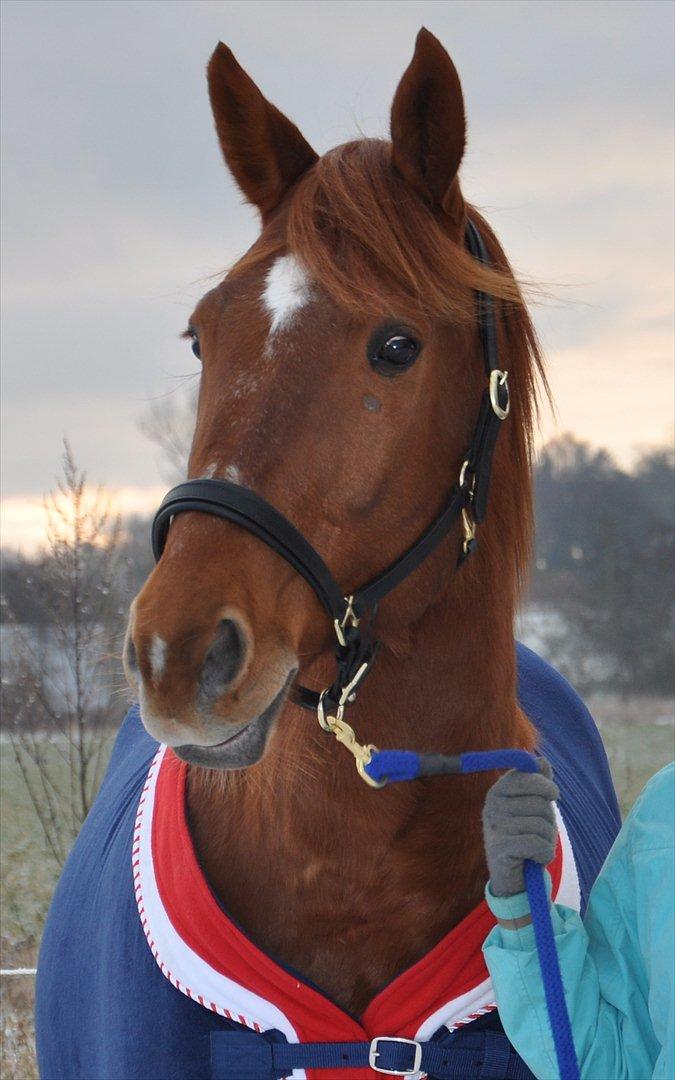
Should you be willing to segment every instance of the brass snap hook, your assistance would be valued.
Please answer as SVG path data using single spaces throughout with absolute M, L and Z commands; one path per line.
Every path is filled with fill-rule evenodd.
M 344 630 L 347 625 L 357 629 L 361 620 L 356 615 L 353 605 L 354 597 L 355 596 L 351 595 L 344 598 L 347 605 L 342 619 L 334 619 L 334 625 L 335 631 L 339 644 L 344 647 L 346 644 L 346 640 L 344 636 Z
M 371 787 L 378 788 L 384 787 L 387 781 L 377 781 L 370 777 L 366 771 L 366 767 L 372 759 L 372 755 L 378 748 L 373 744 L 364 745 L 358 741 L 354 729 L 344 719 L 344 705 L 340 705 L 335 716 L 325 715 L 323 700 L 326 691 L 324 690 L 320 696 L 317 711 L 317 715 L 320 726 L 326 731 L 332 734 L 338 742 L 345 746 L 354 757 L 357 770 L 362 779 Z

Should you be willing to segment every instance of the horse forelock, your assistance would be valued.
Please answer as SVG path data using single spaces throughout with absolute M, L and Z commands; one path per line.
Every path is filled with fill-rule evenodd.
M 322 292 L 343 311 L 357 318 L 393 315 L 432 327 L 435 321 L 468 327 L 476 321 L 475 291 L 483 291 L 495 297 L 504 367 L 508 368 L 512 387 L 513 416 L 500 452 L 509 460 L 509 488 L 519 491 L 519 513 L 509 525 L 517 575 L 522 579 L 529 561 L 531 542 L 530 465 L 539 394 L 549 394 L 538 342 L 521 288 L 491 227 L 474 207 L 466 205 L 466 213 L 480 225 L 492 266 L 480 265 L 465 249 L 463 227 L 428 205 L 399 174 L 393 164 L 391 143 L 378 139 L 361 139 L 330 150 L 303 176 L 258 241 L 234 268 L 235 275 L 261 262 L 268 266 L 262 300 L 270 319 L 270 337 L 291 323 L 310 299 L 320 305 Z M 473 351 L 467 362 L 476 363 Z

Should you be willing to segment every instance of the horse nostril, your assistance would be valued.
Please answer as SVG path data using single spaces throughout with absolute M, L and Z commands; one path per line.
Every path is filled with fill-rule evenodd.
M 246 640 L 242 630 L 234 620 L 226 618 L 220 621 L 214 641 L 205 657 L 199 680 L 200 696 L 211 704 L 222 696 L 240 672 L 246 655 Z

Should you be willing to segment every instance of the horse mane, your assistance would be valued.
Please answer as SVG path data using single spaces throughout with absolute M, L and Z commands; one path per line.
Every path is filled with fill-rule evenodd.
M 519 492 L 518 524 L 511 530 L 517 582 L 525 580 L 532 544 L 531 466 L 539 391 L 550 397 L 536 333 L 528 312 L 522 290 L 491 227 L 474 207 L 467 205 L 466 212 L 478 226 L 490 256 L 491 266 L 482 265 L 468 252 L 459 228 L 425 202 L 393 167 L 391 143 L 380 139 L 360 139 L 337 147 L 320 158 L 296 184 L 278 220 L 265 229 L 260 238 L 233 269 L 236 274 L 282 253 L 291 253 L 334 302 L 355 316 L 382 317 L 386 314 L 421 321 L 439 319 L 466 326 L 476 324 L 475 291 L 482 291 L 494 296 L 511 387 L 512 413 L 509 435 L 509 486 Z
M 422 315 L 456 320 L 476 317 L 471 292 L 479 288 L 515 304 L 523 303 L 513 275 L 500 268 L 482 267 L 457 240 L 457 225 L 450 232 L 445 214 L 434 212 L 393 167 L 390 143 L 377 139 L 363 139 L 340 146 L 323 156 L 299 183 L 290 202 L 286 227 L 288 247 L 339 304 L 348 309 L 377 316 L 383 312 Z

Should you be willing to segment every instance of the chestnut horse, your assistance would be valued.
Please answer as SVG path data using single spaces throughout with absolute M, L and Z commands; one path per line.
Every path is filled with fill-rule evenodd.
M 456 570 L 461 526 L 380 604 L 375 625 L 381 651 L 348 716 L 361 737 L 378 745 L 452 754 L 499 747 L 535 748 L 541 718 L 518 701 L 514 614 L 530 554 L 532 522 L 530 457 L 537 382 L 542 373 L 536 338 L 518 285 L 493 231 L 462 195 L 458 175 L 466 143 L 464 104 L 457 71 L 439 42 L 423 29 L 392 103 L 390 140 L 353 141 L 318 157 L 293 124 L 267 100 L 223 44 L 208 64 L 208 86 L 221 152 L 243 194 L 261 213 L 261 232 L 253 246 L 193 311 L 186 334 L 203 366 L 189 476 L 232 480 L 254 491 L 286 516 L 316 548 L 345 590 L 370 580 L 410 546 L 447 501 L 474 429 L 485 384 L 475 292 L 493 296 L 501 366 L 508 369 L 512 404 L 494 454 L 489 511 L 474 555 Z M 203 873 L 199 904 L 217 924 L 224 907 L 255 948 L 260 971 L 273 956 L 305 998 L 313 985 L 348 1026 L 390 982 L 415 965 L 481 905 L 487 875 L 481 833 L 481 807 L 494 774 L 417 781 L 376 791 L 362 783 L 351 759 L 289 695 L 295 679 L 321 690 L 333 681 L 333 629 L 311 587 L 279 554 L 236 525 L 195 511 L 175 517 L 162 557 L 133 604 L 124 662 L 148 733 L 167 747 L 159 783 L 144 777 L 156 745 L 121 742 L 84 841 L 100 846 L 100 859 L 76 847 L 45 933 L 39 1040 L 49 1075 L 86 1075 L 82 1061 L 100 1061 L 100 1046 L 50 1057 L 48 1030 L 67 1024 L 55 976 L 78 919 L 119 928 L 122 915 L 99 909 L 103 892 L 86 877 L 108 863 L 125 814 L 107 807 L 122 760 L 134 775 L 118 784 L 128 803 L 145 781 L 141 803 L 167 793 L 173 775 L 183 777 L 187 816 L 169 817 L 166 835 L 195 848 L 178 884 L 189 890 Z M 588 716 L 538 660 L 553 730 L 585 731 L 560 759 L 571 775 L 586 768 L 608 786 L 605 760 Z M 602 808 L 589 783 L 579 795 L 579 835 L 599 837 L 594 858 L 579 868 L 584 892 L 606 852 L 617 824 L 611 792 Z M 219 1023 L 231 1013 L 185 987 L 168 969 L 147 926 L 149 888 L 172 892 L 158 871 L 135 886 L 141 919 L 161 972 L 188 995 L 193 1033 L 208 1005 Z M 132 1056 L 141 998 L 124 1013 L 125 1076 L 163 1074 Z M 477 224 L 490 257 L 487 266 L 464 247 L 467 219 Z M 168 998 L 147 1023 L 171 1044 Z M 89 979 L 108 969 L 106 940 L 92 954 Z M 80 998 L 79 1029 L 105 987 Z M 134 836 L 134 879 L 140 880 L 143 838 Z M 152 858 L 163 859 L 163 832 L 153 825 Z M 177 1075 L 202 1075 L 187 1054 Z M 173 853 L 161 874 L 179 874 Z M 104 903 L 123 904 L 114 889 Z M 195 932 L 187 915 L 182 937 Z M 170 921 L 180 917 L 165 900 Z M 112 1000 L 105 1012 L 114 1028 Z
M 541 368 L 535 336 L 517 285 L 494 235 L 462 197 L 458 176 L 465 145 L 464 104 L 456 69 L 436 39 L 424 30 L 392 103 L 392 143 L 369 139 L 346 144 L 318 158 L 295 126 L 268 102 L 222 43 L 208 64 L 209 93 L 222 152 L 242 192 L 261 211 L 262 235 L 226 278 L 200 301 L 187 328 L 203 366 L 189 476 L 236 478 L 281 510 L 319 550 L 339 582 L 365 582 L 403 551 L 444 503 L 472 434 L 484 382 L 473 290 L 482 289 L 500 299 L 501 354 L 510 374 L 513 408 L 495 455 L 490 510 L 476 555 L 456 574 L 454 545 L 444 546 L 381 605 L 376 622 L 382 652 L 349 718 L 373 743 L 449 753 L 500 746 L 533 748 L 535 732 L 517 704 L 513 614 L 532 539 L 530 447 L 535 379 Z M 332 682 L 332 631 L 310 588 L 277 554 L 240 528 L 197 514 L 184 514 L 174 522 L 163 557 L 132 606 L 130 670 L 147 730 L 189 763 L 188 804 L 195 845 L 211 888 L 263 949 L 300 970 L 346 1009 L 359 1015 L 378 990 L 421 956 L 480 902 L 486 878 L 479 816 L 491 777 L 471 777 L 376 792 L 365 790 L 350 761 L 286 696 L 294 676 L 320 688 Z M 463 239 L 467 214 L 479 221 L 495 270 L 482 267 L 466 252 Z M 379 345 L 403 337 L 403 360 L 380 357 Z
M 392 143 L 368 139 L 341 146 L 319 159 L 293 124 L 268 103 L 225 46 L 219 45 L 207 70 L 211 102 L 223 155 L 246 198 L 262 213 L 262 234 L 242 260 L 196 307 L 187 330 L 203 365 L 189 476 L 236 478 L 282 511 L 320 551 L 338 581 L 365 582 L 406 548 L 444 504 L 474 428 L 485 378 L 475 317 L 475 289 L 500 297 L 501 352 L 511 380 L 513 407 L 495 456 L 490 510 L 476 555 L 454 574 L 459 539 L 443 547 L 381 605 L 376 621 L 381 653 L 349 718 L 373 743 L 455 753 L 470 747 L 534 747 L 534 731 L 517 703 L 513 628 L 518 589 L 529 556 L 531 532 L 530 444 L 535 379 L 541 368 L 532 325 L 505 257 L 484 221 L 464 202 L 457 177 L 465 145 L 464 105 L 456 69 L 434 36 L 423 30 L 392 103 Z M 437 782 L 431 787 L 365 791 L 351 763 L 304 713 L 284 700 L 297 671 L 312 686 L 332 683 L 332 630 L 307 584 L 254 536 L 204 515 L 184 514 L 173 524 L 164 555 L 133 605 L 131 673 L 148 731 L 189 763 L 188 808 L 197 852 L 214 891 L 260 946 L 300 970 L 345 1008 L 359 1015 L 380 988 L 420 957 L 479 903 L 486 878 L 479 817 L 490 776 Z M 463 238 L 467 213 L 479 221 L 495 269 L 484 268 L 465 251 Z M 382 356 L 388 340 L 401 337 L 402 358 Z M 276 880 L 272 904 L 265 884 Z

